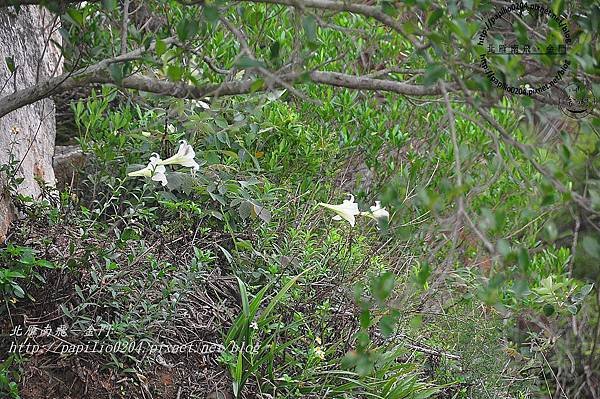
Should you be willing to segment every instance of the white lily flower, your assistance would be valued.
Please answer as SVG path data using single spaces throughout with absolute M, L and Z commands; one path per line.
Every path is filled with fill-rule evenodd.
M 175 164 L 180 165 L 186 167 L 192 168 L 192 174 L 199 170 L 199 164 L 194 160 L 195 152 L 191 145 L 188 144 L 186 140 L 180 140 L 180 144 L 177 153 L 171 157 L 164 160 L 159 160 L 159 165 L 171 165 Z
M 370 207 L 370 212 L 361 212 L 361 215 L 363 215 L 371 218 L 376 220 L 383 219 L 389 219 L 389 213 L 386 209 L 381 207 L 381 202 L 379 201 L 375 201 L 375 205 Z
M 148 177 L 155 181 L 161 182 L 163 186 L 167 186 L 167 181 L 165 173 L 166 172 L 166 168 L 160 164 L 160 158 L 158 154 L 154 153 L 150 158 L 148 165 L 144 168 L 139 170 L 128 173 L 128 176 L 133 177 Z
M 347 221 L 353 226 L 355 225 L 355 216 L 361 214 L 358 208 L 358 204 L 354 202 L 354 196 L 351 194 L 349 194 L 350 198 L 349 200 L 344 200 L 342 204 L 338 205 L 334 205 L 323 203 L 317 204 L 335 212 L 337 215 L 332 218 L 334 220 L 341 220 L 343 219 Z

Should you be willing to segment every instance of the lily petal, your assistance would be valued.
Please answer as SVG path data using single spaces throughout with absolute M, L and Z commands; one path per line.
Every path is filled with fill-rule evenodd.
M 128 173 L 128 176 L 133 177 L 145 177 L 150 178 L 154 181 L 160 181 L 164 187 L 167 183 L 167 179 L 165 174 L 166 168 L 158 163 L 162 162 L 161 161 L 157 153 L 153 153 L 150 158 L 148 165 L 146 167 L 139 170 Z
M 146 167 L 145 168 L 135 171 L 130 172 L 129 171 L 128 176 L 133 177 L 150 177 L 152 172 L 150 168 Z
M 318 205 L 322 206 L 335 212 L 336 214 L 333 218 L 333 220 L 345 220 L 349 222 L 352 227 L 355 225 L 355 216 L 361 214 L 358 208 L 358 204 L 354 202 L 354 196 L 350 194 L 350 200 L 344 200 L 342 204 L 338 205 L 334 205 L 325 203 L 319 203 Z
M 166 186 L 168 182 L 165 174 L 166 170 L 166 168 L 165 167 L 161 165 L 157 165 L 154 170 L 154 172 L 152 176 L 152 180 L 155 181 L 161 182 L 162 186 Z
M 370 206 L 370 212 L 361 212 L 361 215 L 366 216 L 375 220 L 385 219 L 388 220 L 390 216 L 389 212 L 384 208 L 381 207 L 381 203 L 380 201 L 376 201 L 374 206 Z
M 199 164 L 194 160 L 195 156 L 195 152 L 192 146 L 188 144 L 186 140 L 180 140 L 180 144 L 178 149 L 175 155 L 164 160 L 159 161 L 159 165 L 178 165 L 191 168 L 191 173 L 194 174 L 200 169 Z

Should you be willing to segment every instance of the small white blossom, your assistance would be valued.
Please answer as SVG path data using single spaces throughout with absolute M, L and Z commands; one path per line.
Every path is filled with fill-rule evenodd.
M 177 153 L 171 157 L 164 160 L 159 160 L 159 165 L 180 165 L 186 167 L 192 168 L 192 174 L 199 170 L 199 164 L 194 160 L 195 152 L 192 146 L 188 144 L 186 140 L 180 140 L 180 144 Z
M 145 168 L 135 171 L 128 173 L 128 176 L 133 177 L 148 177 L 155 181 L 161 182 L 163 186 L 167 185 L 167 179 L 165 174 L 166 168 L 160 164 L 160 158 L 157 153 L 152 155 L 148 164 Z
M 250 323 L 250 328 L 254 330 L 258 330 L 258 325 L 256 321 L 254 321 Z
M 386 209 L 381 207 L 381 203 L 380 201 L 376 201 L 374 206 L 370 206 L 370 212 L 362 212 L 361 214 L 376 220 L 383 219 L 384 219 L 388 220 L 390 215 L 389 214 L 389 213 Z
M 313 351 L 314 351 L 315 356 L 322 360 L 325 360 L 325 353 L 321 347 L 320 346 L 316 346 L 318 347 L 315 347 Z
M 341 220 L 343 219 L 349 222 L 351 226 L 355 226 L 355 216 L 361 214 L 358 208 L 358 204 L 354 202 L 354 196 L 351 194 L 349 194 L 350 200 L 344 200 L 342 204 L 338 205 L 333 205 L 325 203 L 319 203 L 318 205 L 322 206 L 333 211 L 337 214 L 331 219 L 336 220 Z
M 201 100 L 192 100 L 192 103 L 204 109 L 205 110 L 209 110 L 210 108 L 210 106 L 208 100 L 210 99 L 206 98 L 205 97 L 205 101 Z

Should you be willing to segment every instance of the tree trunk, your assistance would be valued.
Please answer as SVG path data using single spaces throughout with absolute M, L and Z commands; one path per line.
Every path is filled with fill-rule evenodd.
M 0 165 L 8 165 L 11 160 L 15 161 L 9 172 L 0 174 L 0 239 L 3 240 L 10 223 L 17 215 L 10 201 L 9 181 L 15 177 L 23 177 L 23 182 L 17 186 L 17 193 L 38 199 L 42 191 L 40 184 L 54 185 L 54 174 L 52 164 L 55 136 L 54 102 L 48 98 L 16 110 L 0 118 Z M 60 43 L 61 39 L 58 32 L 59 20 L 46 9 L 38 6 L 22 6 L 18 13 L 12 7 L 0 9 L 0 103 L 2 97 L 58 74 L 62 73 L 62 60 L 59 49 L 53 42 Z M 14 71 L 9 67 L 14 62 Z

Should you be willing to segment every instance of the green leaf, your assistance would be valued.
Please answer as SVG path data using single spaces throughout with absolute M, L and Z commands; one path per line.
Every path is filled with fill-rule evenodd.
M 381 2 L 382 11 L 386 14 L 392 17 L 396 17 L 398 13 L 398 10 L 396 6 L 393 1 L 387 0 L 385 0 Z
M 394 287 L 395 283 L 395 276 L 389 272 L 385 272 L 379 276 L 374 279 L 371 284 L 371 288 L 373 295 L 375 299 L 382 303 L 388 298 L 392 291 Z
M 518 259 L 519 266 L 522 268 L 525 273 L 528 273 L 530 265 L 530 262 L 527 250 L 523 248 L 520 248 L 517 255 Z
M 249 324 L 250 321 L 249 318 L 250 317 L 250 313 L 248 297 L 247 291 L 244 282 L 238 277 L 236 277 L 237 279 L 240 292 L 240 298 L 241 296 L 243 314 Z
M 82 291 L 80 286 L 76 284 L 75 286 L 75 290 L 77 294 L 81 299 L 83 301 L 85 301 L 85 298 Z
M 396 324 L 399 318 L 399 314 L 397 310 L 392 310 L 390 314 L 384 316 L 380 319 L 379 326 L 382 333 L 384 337 L 389 337 L 394 333 Z
M 233 377 L 234 381 L 233 382 L 233 387 L 234 395 L 237 399 L 239 397 L 240 389 L 243 384 L 242 385 L 243 358 L 242 354 L 242 350 L 238 351 L 238 355 L 235 369 L 234 370 Z
M 580 291 L 580 295 L 583 297 L 587 296 L 591 291 L 593 288 L 594 284 L 586 284 L 586 285 L 582 287 Z
M 520 279 L 515 281 L 512 287 L 512 290 L 517 297 L 521 298 L 526 296 L 530 294 L 531 292 L 529 288 L 529 285 L 527 280 L 523 279 Z
M 508 256 L 511 252 L 511 247 L 507 240 L 503 239 L 501 239 L 497 241 L 496 246 L 497 251 L 504 257 Z
M 157 39 L 156 42 L 155 47 L 156 53 L 159 57 L 163 55 L 167 50 L 167 44 L 161 39 Z
M 64 304 L 59 304 L 60 308 L 65 315 L 70 318 L 73 318 L 73 316 L 72 314 Z
M 564 10 L 564 0 L 554 0 L 552 3 L 551 8 L 555 15 L 560 16 Z
M 583 238 L 582 242 L 582 246 L 585 251 L 590 256 L 594 258 L 600 258 L 600 246 L 596 240 L 590 236 L 587 236 Z
M 544 315 L 548 317 L 553 315 L 555 313 L 555 309 L 553 305 L 548 303 L 544 305 L 542 310 L 543 310 Z
M 267 67 L 264 63 L 260 61 L 247 56 L 241 56 L 238 60 L 236 64 L 239 67 L 245 69 L 259 67 Z
M 241 218 L 245 220 L 246 219 L 250 216 L 252 212 L 253 204 L 249 201 L 243 200 L 240 204 L 238 210 L 238 212 Z
M 257 203 L 253 203 L 253 212 L 255 216 L 256 216 L 266 223 L 269 223 L 271 220 L 271 212 L 263 206 L 262 205 Z
M 123 78 L 124 78 L 123 65 L 116 63 L 112 63 L 114 64 L 110 64 L 109 69 L 110 74 L 112 79 L 114 80 L 116 85 L 121 86 Z
M 265 83 L 264 79 L 257 79 L 251 84 L 250 89 L 251 92 L 255 92 L 260 90 L 264 87 Z
M 205 5 L 203 8 L 203 14 L 207 21 L 211 23 L 215 23 L 219 18 L 219 13 L 218 8 L 211 5 Z
M 130 228 L 125 228 L 121 234 L 119 238 L 121 241 L 125 242 L 129 240 L 136 240 L 140 238 L 136 231 Z
M 5 56 L 5 61 L 8 69 L 12 75 L 16 69 L 13 57 L 11 56 L 7 56 L 6 58 Z
M 178 37 L 181 41 L 185 41 L 190 39 L 194 37 L 198 31 L 198 25 L 197 21 L 192 20 L 185 18 L 187 19 L 183 19 L 177 24 L 176 31 Z
M 192 192 L 194 187 L 197 183 L 197 180 L 190 173 L 178 172 L 170 172 L 167 176 L 168 183 L 166 187 L 170 190 L 182 192 L 188 194 Z
M 363 329 L 367 329 L 370 327 L 371 323 L 371 314 L 368 308 L 362 310 L 359 315 L 359 319 L 360 327 Z
M 66 12 L 67 14 L 70 18 L 76 25 L 80 27 L 83 26 L 84 20 L 83 13 L 79 10 L 73 8 L 69 8 Z
M 183 67 L 182 67 L 178 65 L 172 64 L 167 67 L 167 77 L 172 81 L 176 81 L 174 82 L 180 81 L 183 75 L 184 71 Z
M 279 58 L 280 51 L 281 45 L 279 41 L 275 41 L 271 44 L 270 49 L 270 59 L 273 60 Z
M 430 86 L 434 84 L 439 80 L 445 75 L 447 71 L 445 67 L 440 64 L 432 64 L 427 66 L 424 77 L 424 81 L 423 81 L 425 85 Z
M 291 287 L 296 283 L 298 279 L 306 273 L 314 268 L 314 266 L 312 266 L 288 281 L 276 295 L 274 296 L 260 316 L 260 321 L 267 319 L 270 314 L 274 309 L 282 300 L 284 296 Z
M 444 11 L 441 9 L 436 9 L 429 14 L 426 21 L 427 25 L 431 27 L 433 25 L 444 15 Z
M 428 283 L 427 281 L 429 277 L 431 274 L 431 269 L 429 265 L 429 263 L 425 262 L 418 268 L 415 274 L 415 280 L 418 286 L 423 289 L 427 288 Z
M 302 23 L 307 39 L 310 43 L 316 43 L 317 41 L 317 25 L 315 17 L 311 15 L 306 15 L 303 19 Z
M 117 4 L 117 0 L 102 0 L 102 7 L 106 10 L 110 11 L 116 8 Z
M 24 298 L 25 294 L 23 289 L 17 284 L 13 282 L 11 285 L 13 293 L 17 298 Z
M 36 262 L 38 266 L 45 268 L 51 269 L 56 267 L 53 263 L 44 259 L 40 259 Z

